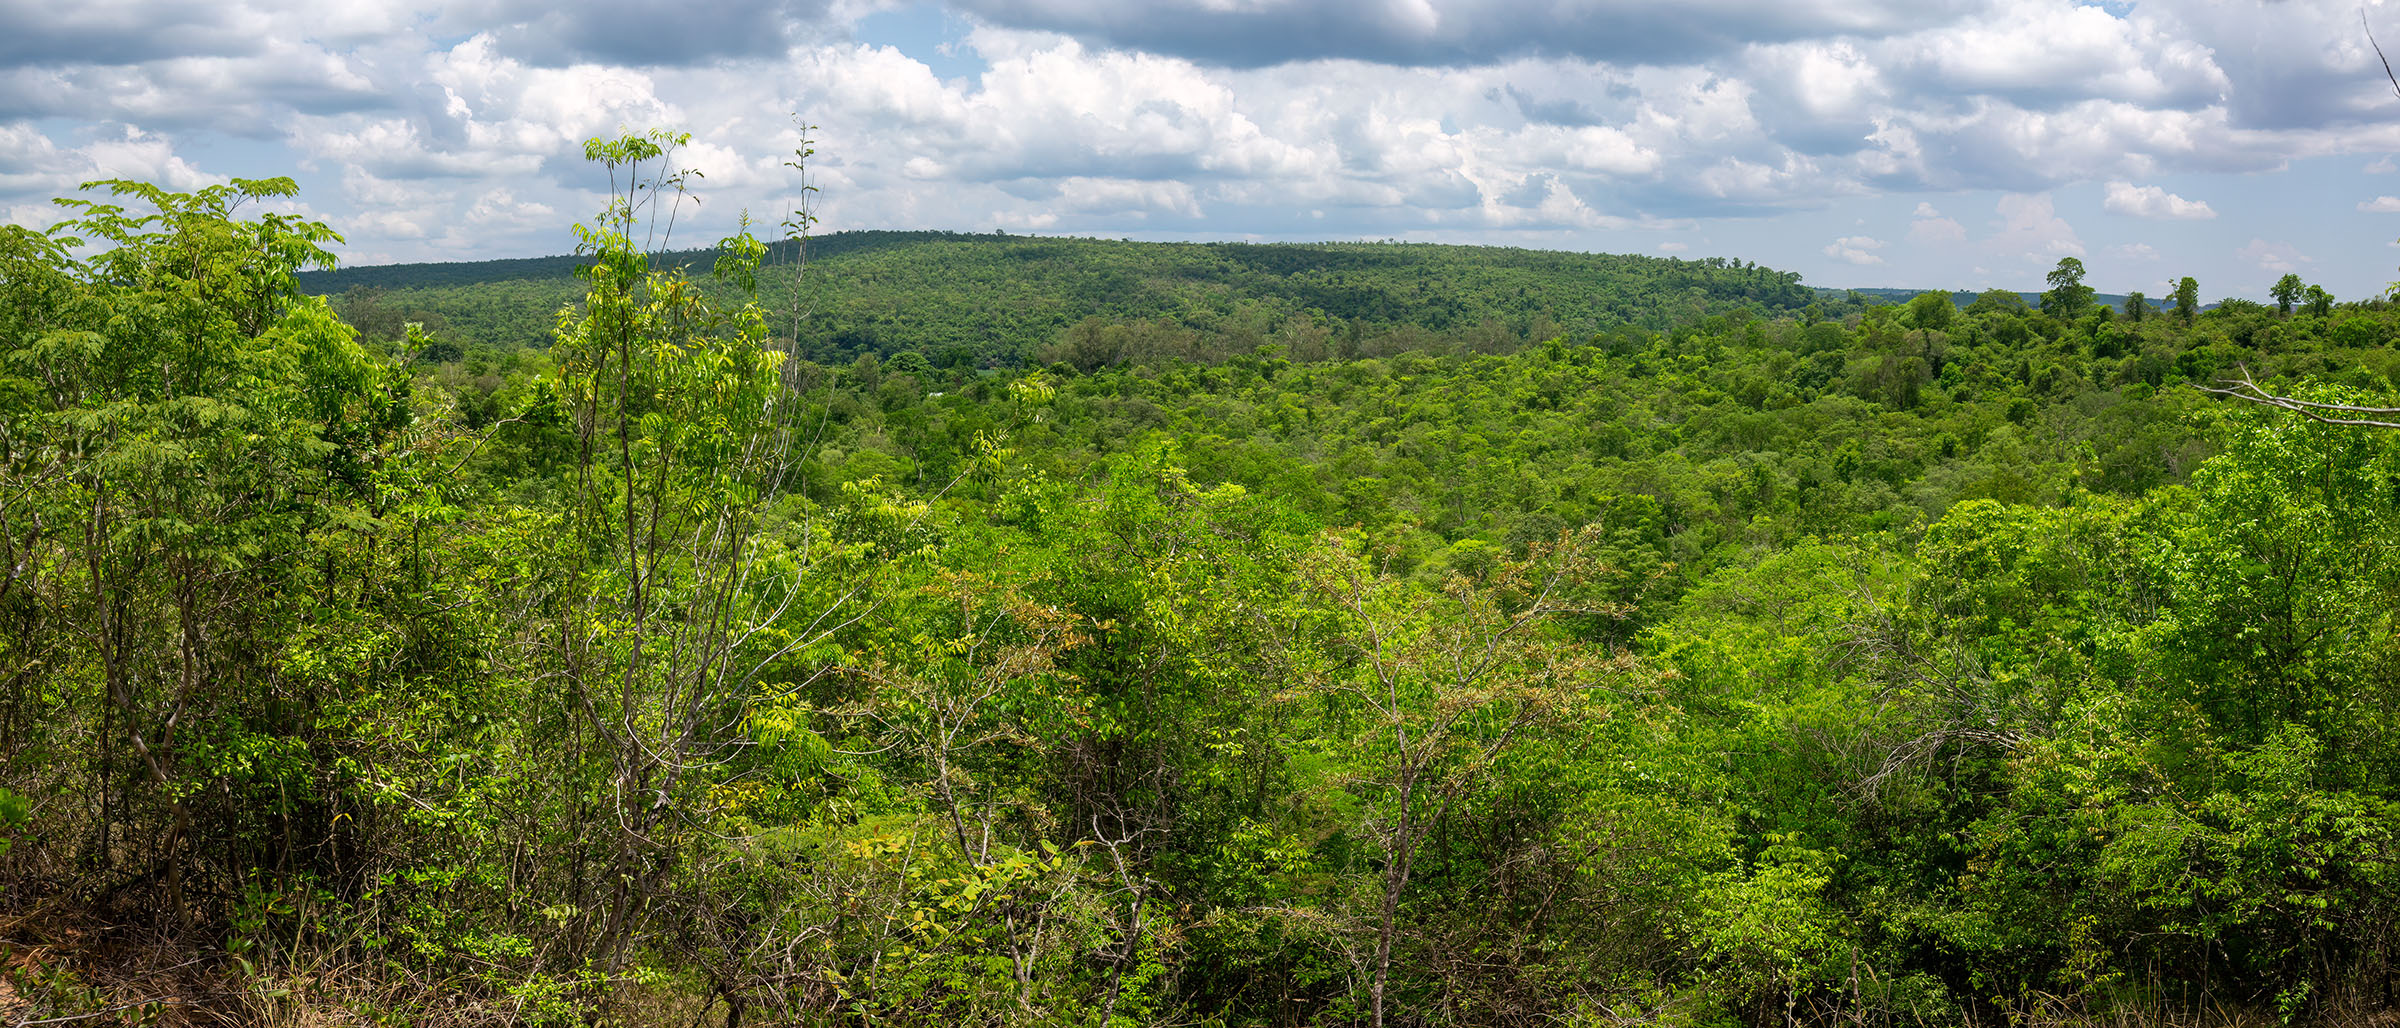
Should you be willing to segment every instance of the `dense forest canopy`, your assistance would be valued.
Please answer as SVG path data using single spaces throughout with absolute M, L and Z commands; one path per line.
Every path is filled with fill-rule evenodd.
M 828 362 L 914 349 L 942 362 L 1004 367 L 1033 360 L 1071 327 L 1088 320 L 1143 326 L 1157 344 L 1181 347 L 1172 356 L 1199 358 L 1248 352 L 1266 341 L 1342 328 L 1354 348 L 1359 336 L 1403 335 L 1396 348 L 1425 348 L 1438 336 L 1468 336 L 1489 346 L 1628 325 L 1656 328 L 1714 313 L 1796 314 L 1823 299 L 1792 274 L 1719 258 L 1691 260 L 1481 247 L 1391 243 L 1169 243 L 921 232 L 852 231 L 808 240 L 806 255 L 813 265 L 802 296 L 791 278 L 764 279 L 758 301 L 777 310 L 799 303 L 814 312 L 802 328 L 798 353 Z M 545 346 L 553 329 L 547 312 L 581 295 L 572 257 L 458 265 L 411 265 L 302 273 L 303 288 L 331 296 L 350 320 L 392 332 L 411 319 L 437 328 L 454 342 L 504 347 Z M 770 248 L 770 265 L 797 265 L 802 252 L 795 241 Z M 662 263 L 706 265 L 708 253 L 662 254 Z
M 182 194 L 116 181 L 49 233 L 0 228 L 0 831 L 10 991 L 39 1018 L 494 1024 L 1660 1025 L 2349 1022 L 2390 1015 L 2400 934 L 2400 631 L 2400 434 L 2328 424 L 2203 392 L 2233 375 L 2311 402 L 2390 405 L 2400 316 L 2380 303 L 2100 303 L 2064 261 L 2048 291 L 1847 306 L 1752 265 L 1408 246 L 1162 245 L 888 234 L 820 248 L 808 276 L 747 234 L 704 252 L 646 255 L 634 192 L 585 227 L 575 274 L 421 284 L 300 277 L 330 259 L 326 227 L 248 208 L 293 186 L 266 179 Z M 590 157 L 635 183 L 677 140 L 658 134 L 591 143 Z

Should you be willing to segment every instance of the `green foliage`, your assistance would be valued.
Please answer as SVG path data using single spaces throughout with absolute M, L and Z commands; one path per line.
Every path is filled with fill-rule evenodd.
M 2086 270 L 2078 258 L 2068 257 L 2060 260 L 2056 268 L 2045 276 L 2049 289 L 2042 295 L 2041 308 L 2044 314 L 2061 321 L 2073 321 L 2083 316 L 2093 305 L 2094 290 L 2082 282 Z
M 637 246 L 693 179 L 672 133 L 591 141 L 612 199 L 584 226 L 581 268 L 464 289 L 367 274 L 335 305 L 299 289 L 334 237 L 322 226 L 257 209 L 292 186 L 246 180 L 185 195 L 119 182 L 52 233 L 0 229 L 0 870 L 6 902 L 163 938 L 233 1021 L 374 1018 L 384 1022 L 1056 1025 L 1965 1023 L 2194 1017 L 2205 1004 L 2294 1022 L 2373 1010 L 2392 990 L 2400 752 L 2394 439 L 2220 405 L 2198 390 L 2236 368 L 2314 402 L 2389 407 L 2394 312 L 2312 292 L 2201 311 L 2189 278 L 2165 318 L 2134 296 L 2111 318 L 2064 261 L 2044 295 L 1817 295 L 1753 266 L 1412 246 L 1181 246 L 916 234 L 810 241 L 813 271 L 745 231 L 702 254 Z M 67 965 L 10 961 L 11 983 L 48 1018 L 99 1013 L 110 1001 Z
M 1468 350 L 1510 350 L 1568 331 L 1583 333 L 1628 324 L 1662 329 L 1675 320 L 1740 310 L 1760 314 L 1792 311 L 1815 298 L 1793 275 L 1737 262 L 1419 244 L 1176 244 L 939 233 L 844 232 L 809 241 L 813 283 L 803 288 L 778 279 L 762 280 L 762 303 L 777 309 L 805 298 L 816 313 L 800 327 L 798 353 L 826 363 L 914 350 L 938 365 L 1005 366 L 1062 361 L 1089 370 L 1135 359 L 1226 357 L 1274 344 L 1307 358 L 1396 352 L 1459 336 Z M 413 266 L 320 273 L 305 279 L 309 289 L 343 296 L 343 309 L 362 329 L 400 317 L 442 325 L 465 345 L 508 349 L 549 345 L 552 327 L 538 316 L 573 296 L 572 261 L 542 259 L 471 266 Z M 788 266 L 800 251 L 780 244 L 764 254 L 768 266 Z M 660 254 L 662 265 L 699 266 L 706 252 Z
M 2286 273 L 2270 289 L 2270 295 L 2275 300 L 2279 314 L 2287 315 L 2291 314 L 2294 306 L 2304 295 L 2305 285 L 2296 273 Z
M 2199 309 L 2198 288 L 2195 278 L 2187 276 L 2178 281 L 2173 294 L 2173 312 L 2178 319 L 2188 325 L 2196 318 Z

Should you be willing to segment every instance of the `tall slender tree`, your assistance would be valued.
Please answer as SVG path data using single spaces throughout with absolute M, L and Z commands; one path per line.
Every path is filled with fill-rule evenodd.
M 705 827 L 712 817 L 714 774 L 740 746 L 761 671 L 783 655 L 821 640 L 822 632 L 767 633 L 801 595 L 806 562 L 762 559 L 759 517 L 784 491 L 795 467 L 793 397 L 781 380 L 785 354 L 770 341 L 765 310 L 747 297 L 767 248 L 746 230 L 721 242 L 713 275 L 738 302 L 721 301 L 678 268 L 653 267 L 684 205 L 691 172 L 674 164 L 687 136 L 656 132 L 586 142 L 586 157 L 609 170 L 610 203 L 594 224 L 578 227 L 589 289 L 581 310 L 561 312 L 557 345 L 557 403 L 568 414 L 575 452 L 569 522 L 573 530 L 554 633 L 570 717 L 597 760 L 586 810 L 598 817 L 594 873 L 571 904 L 583 919 L 584 949 L 612 976 L 649 933 L 648 914 L 674 879 L 677 832 Z
M 2307 287 L 2304 297 L 2306 309 L 2310 314 L 2320 317 L 2329 316 L 2335 297 L 2321 285 L 2312 284 Z
M 2286 273 L 2270 288 L 2270 295 L 2276 303 L 2279 314 L 2289 316 L 2305 293 L 2306 288 L 2302 279 L 2295 273 Z
M 2045 277 L 2049 289 L 2042 295 L 2041 308 L 2044 314 L 2061 321 L 2072 321 L 2088 313 L 2093 304 L 2095 291 L 2083 282 L 2086 272 L 2083 262 L 2073 257 L 2061 258 L 2056 267 Z
M 2192 323 L 2198 316 L 2200 307 L 2198 286 L 2194 277 L 2187 276 L 2180 279 L 2176 285 L 2173 295 L 2173 311 L 2178 320 L 2187 325 Z

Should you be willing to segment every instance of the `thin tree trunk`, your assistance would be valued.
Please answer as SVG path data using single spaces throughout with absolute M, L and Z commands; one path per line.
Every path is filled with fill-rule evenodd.
M 1383 1028 L 1385 1021 L 1386 997 L 1393 939 L 1395 935 L 1398 900 L 1407 883 L 1416 840 L 1416 826 L 1411 815 L 1415 781 L 1412 775 L 1404 779 L 1401 792 L 1399 821 L 1389 865 L 1386 869 L 1371 990 L 1372 1017 L 1375 1028 Z

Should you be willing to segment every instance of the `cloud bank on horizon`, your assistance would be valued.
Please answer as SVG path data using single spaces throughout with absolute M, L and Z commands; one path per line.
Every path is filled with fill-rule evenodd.
M 799 139 L 791 111 L 816 124 L 825 227 L 991 229 L 1149 238 L 1399 238 L 1748 259 L 1801 272 L 1814 284 L 2033 288 L 2061 256 L 2084 259 L 2102 290 L 2150 289 L 2189 273 L 2212 295 L 2255 295 L 2290 268 L 2348 298 L 2380 293 L 2393 277 L 2400 105 L 2351 2 L 2268 0 L 1775 0 L 1352 0 L 950 0 L 730 0 L 681 10 L 653 2 L 245 0 L 216 4 L 112 0 L 57 6 L 0 0 L 0 214 L 37 227 L 58 216 L 47 200 L 94 178 L 130 176 L 184 189 L 231 176 L 294 175 L 305 208 L 345 234 L 347 263 L 486 258 L 565 252 L 568 222 L 596 209 L 605 178 L 579 159 L 582 138 L 655 125 L 694 133 L 683 160 L 706 173 L 694 242 L 720 234 L 745 207 L 772 225 L 793 196 L 783 158 Z M 2400 2 L 2373 0 L 2364 17 L 2400 39 Z

